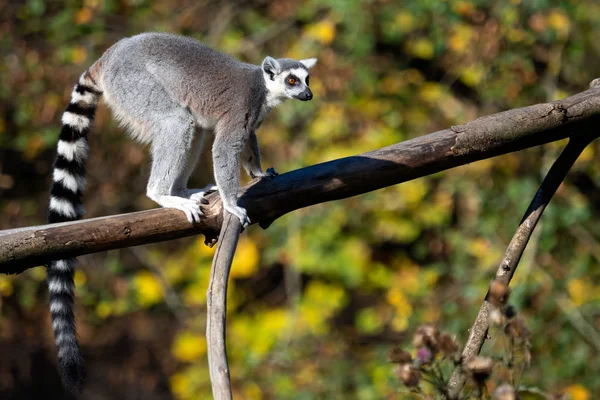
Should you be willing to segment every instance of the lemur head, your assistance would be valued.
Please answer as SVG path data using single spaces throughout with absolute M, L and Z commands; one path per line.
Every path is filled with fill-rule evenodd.
M 309 76 L 308 69 L 312 68 L 317 62 L 316 58 L 305 59 L 300 61 L 284 58 L 277 60 L 271 57 L 267 56 L 262 63 L 262 70 L 267 90 L 267 105 L 271 107 L 278 105 L 286 98 L 297 99 L 304 101 L 311 100 L 313 96 L 309 86 Z

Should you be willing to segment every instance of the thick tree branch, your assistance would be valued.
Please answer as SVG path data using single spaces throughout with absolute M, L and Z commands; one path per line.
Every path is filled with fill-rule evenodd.
M 206 331 L 209 368 L 214 400 L 231 400 L 232 396 L 229 371 L 226 348 L 226 305 L 228 281 L 230 271 L 241 229 L 239 218 L 226 213 L 217 248 L 212 262 L 209 285 L 207 292 L 207 326 Z
M 265 226 L 288 212 L 315 204 L 348 197 L 396 184 L 475 161 L 539 145 L 572 136 L 572 132 L 581 131 L 600 122 L 600 88 L 596 87 L 559 101 L 515 109 L 477 119 L 471 122 L 359 155 L 323 163 L 282 174 L 275 178 L 254 182 L 242 188 L 240 203 L 247 208 L 251 220 Z M 49 260 L 161 241 L 203 233 L 209 243 L 214 243 L 222 222 L 222 205 L 217 194 L 208 195 L 209 204 L 205 207 L 206 219 L 194 226 L 190 225 L 182 213 L 176 210 L 160 209 L 66 223 L 0 231 L 0 273 L 17 273 L 34 266 L 44 264 Z
M 496 273 L 495 279 L 507 284 L 510 282 L 531 236 L 546 207 L 571 168 L 585 147 L 593 140 L 593 136 L 582 136 L 571 139 L 557 160 L 553 164 L 539 188 L 524 215 L 512 238 Z M 463 350 L 461 359 L 466 360 L 479 354 L 487 335 L 489 327 L 489 314 L 492 308 L 491 304 L 487 301 L 488 293 L 469 332 L 468 340 Z M 448 384 L 449 398 L 454 399 L 458 398 L 466 380 L 461 368 L 456 367 Z

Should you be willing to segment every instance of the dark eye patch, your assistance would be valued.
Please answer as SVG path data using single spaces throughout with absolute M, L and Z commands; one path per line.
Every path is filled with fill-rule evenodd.
M 309 76 L 307 76 L 306 79 L 306 86 L 309 86 Z
M 300 83 L 300 79 L 296 76 L 292 74 L 289 74 L 285 81 L 287 85 L 293 86 L 297 85 Z M 291 80 L 294 83 L 290 83 Z

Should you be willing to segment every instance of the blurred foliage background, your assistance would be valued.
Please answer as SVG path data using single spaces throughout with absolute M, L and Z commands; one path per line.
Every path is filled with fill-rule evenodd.
M 146 0 L 0 1 L 0 230 L 44 223 L 51 169 L 63 110 L 78 76 L 117 39 L 145 31 L 167 31 L 191 36 L 240 59 L 257 64 L 266 56 L 320 59 L 310 76 L 315 99 L 310 103 L 288 102 L 272 112 L 259 132 L 264 167 L 273 166 L 280 172 L 377 148 L 507 109 L 557 99 L 586 89 L 589 82 L 600 75 L 600 3 L 594 0 L 422 0 L 418 1 L 290 0 L 234 2 L 177 0 L 151 2 Z M 480 162 L 357 197 L 300 210 L 278 220 L 265 232 L 254 225 L 241 238 L 232 272 L 229 303 L 228 350 L 237 399 L 375 399 L 407 397 L 385 356 L 391 346 L 403 343 L 420 323 L 430 322 L 455 335 L 463 343 L 505 247 L 542 178 L 565 144 L 561 142 Z M 89 367 L 89 382 L 84 399 L 208 399 L 210 391 L 205 338 L 205 295 L 212 253 L 199 237 L 81 257 L 76 277 L 77 312 L 81 345 Z M 582 400 L 600 397 L 600 228 L 599 219 L 600 181 L 597 142 L 586 150 L 548 208 L 513 281 L 512 301 L 532 329 L 532 364 L 521 383 Z M 0 276 L 0 397 L 11 399 L 47 397 L 60 391 L 42 267 L 17 276 Z M 150 161 L 145 149 L 128 138 L 101 105 L 90 140 L 91 152 L 85 203 L 88 218 L 152 208 L 156 206 L 144 196 Z M 193 179 L 197 187 L 213 181 L 208 151 Z M 493 340 L 483 352 L 494 351 Z

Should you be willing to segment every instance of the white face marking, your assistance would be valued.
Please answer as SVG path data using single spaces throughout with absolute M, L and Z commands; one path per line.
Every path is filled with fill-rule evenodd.
M 279 74 L 275 75 L 273 80 L 265 73 L 263 73 L 267 90 L 267 107 L 271 108 L 279 105 L 284 100 L 288 98 L 296 98 L 297 95 L 303 92 L 306 88 L 306 79 L 309 75 L 307 70 L 303 68 L 295 68 L 289 70 L 281 71 Z M 301 82 L 297 85 L 291 86 L 286 83 L 286 81 L 291 74 Z
M 277 106 L 287 97 L 285 94 L 285 83 L 283 82 L 284 76 L 281 74 L 275 75 L 273 81 L 269 75 L 263 72 L 263 77 L 264 77 L 267 90 L 267 94 L 266 103 L 267 107 L 272 108 Z

